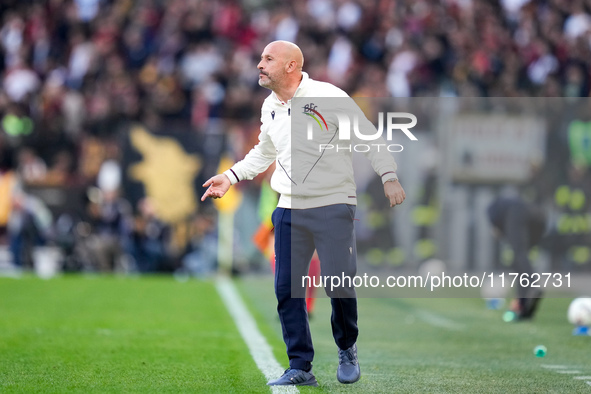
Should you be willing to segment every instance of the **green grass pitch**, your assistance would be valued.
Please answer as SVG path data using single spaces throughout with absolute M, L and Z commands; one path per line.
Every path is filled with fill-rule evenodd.
M 168 277 L 66 276 L 45 281 L 32 277 L 18 279 L 0 278 L 0 392 L 270 392 L 265 379 L 254 363 L 243 340 L 218 295 L 213 281 L 192 280 L 182 283 Z M 384 392 L 474 393 L 505 392 L 591 392 L 591 386 L 575 376 L 591 376 L 591 337 L 571 336 L 572 327 L 566 320 L 566 312 L 570 299 L 544 299 L 535 321 L 515 324 L 503 323 L 501 311 L 485 310 L 483 299 L 468 299 L 359 299 L 361 337 L 358 342 L 362 377 L 357 384 L 344 386 L 336 381 L 337 354 L 330 330 L 330 305 L 328 299 L 319 299 L 311 325 L 316 351 L 314 371 L 320 384 L 319 388 L 300 388 L 300 392 Z M 270 278 L 245 278 L 235 282 L 280 363 L 287 366 Z M 549 350 L 545 358 L 534 357 L 533 348 L 541 343 Z
M 243 391 L 248 384 L 251 392 L 267 392 L 264 376 L 259 372 L 233 322 L 216 293 L 213 283 L 193 281 L 179 283 L 169 277 L 131 278 L 71 276 L 47 281 L 31 278 L 17 280 L 0 278 L 0 392 L 205 392 Z

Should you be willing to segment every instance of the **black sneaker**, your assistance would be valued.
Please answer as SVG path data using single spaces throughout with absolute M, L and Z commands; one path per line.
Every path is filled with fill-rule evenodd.
M 347 384 L 354 383 L 358 381 L 360 377 L 360 369 L 357 356 L 357 348 L 355 343 L 353 346 L 345 350 L 339 349 L 339 365 L 337 371 L 337 378 L 340 383 Z
M 318 386 L 316 379 L 312 372 L 307 372 L 303 370 L 298 369 L 294 369 L 288 368 L 283 374 L 280 378 L 273 380 L 269 381 L 266 385 L 273 386 L 282 385 L 305 386 Z

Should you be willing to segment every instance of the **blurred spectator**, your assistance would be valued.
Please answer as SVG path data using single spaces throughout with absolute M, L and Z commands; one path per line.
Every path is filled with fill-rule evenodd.
M 215 214 L 210 208 L 195 217 L 193 222 L 191 231 L 192 235 L 187 253 L 182 260 L 182 266 L 181 270 L 183 273 L 199 277 L 203 277 L 211 275 L 217 270 L 217 237 L 215 225 Z
M 131 206 L 127 200 L 120 196 L 121 171 L 117 162 L 110 158 L 102 164 L 97 177 L 98 188 L 94 186 L 88 190 L 88 199 L 87 214 L 90 230 L 85 236 L 76 251 L 85 264 L 86 269 L 105 272 L 116 270 L 126 272 L 132 269 L 131 264 L 125 257 L 125 251 L 130 249 L 132 222 Z
M 18 152 L 18 165 L 17 169 L 24 183 L 28 184 L 39 183 L 45 180 L 47 169 L 46 165 L 42 159 L 38 157 L 32 149 L 25 147 Z
M 95 45 L 85 37 L 83 31 L 76 31 L 72 36 L 70 40 L 71 51 L 68 63 L 68 82 L 71 87 L 77 89 L 81 87 L 84 78 L 91 69 L 92 65 L 95 61 L 96 52 Z
M 0 39 L 5 52 L 4 56 L 7 67 L 11 67 L 18 63 L 20 59 L 21 50 L 24 40 L 24 34 L 25 24 L 21 16 L 16 13 L 8 11 L 4 16 L 3 14 L 4 23 L 0 31 Z
M 170 227 L 158 218 L 155 209 L 154 205 L 149 198 L 143 198 L 138 204 L 138 214 L 135 216 L 131 242 L 131 255 L 134 259 L 135 265 L 138 271 L 142 273 L 156 272 L 165 270 L 169 256 L 168 250 L 170 238 Z
M 19 187 L 19 183 L 18 178 L 14 170 L 12 151 L 9 149 L 0 145 L 0 244 L 7 242 L 7 229 L 9 221 L 13 208 L 13 196 Z
M 88 218 L 90 228 L 86 231 L 84 238 L 78 243 L 76 253 L 82 261 L 86 270 L 93 271 L 108 272 L 112 271 L 127 272 L 132 269 L 124 258 L 124 251 L 129 248 L 131 225 L 131 211 L 129 203 L 120 197 L 117 189 L 103 191 L 92 187 L 89 191 Z
M 23 59 L 17 58 L 15 60 L 11 61 L 12 65 L 5 74 L 3 80 L 3 86 L 10 99 L 15 102 L 21 102 L 37 91 L 40 85 L 40 81 L 38 75 L 24 63 Z
M 72 155 L 67 150 L 63 150 L 55 155 L 53 162 L 46 172 L 44 182 L 45 185 L 56 186 L 67 186 L 73 183 L 75 179 L 72 174 L 73 160 Z
M 53 222 L 53 218 L 51 213 L 44 203 L 39 198 L 26 194 L 21 190 L 17 190 L 13 193 L 12 200 L 12 208 L 7 228 L 14 265 L 21 267 L 32 267 L 33 263 L 32 251 L 34 247 L 43 245 L 51 239 L 51 233 Z
M 591 17 L 585 8 L 583 1 L 573 1 L 571 7 L 571 13 L 566 19 L 564 25 L 564 33 L 567 38 L 572 39 L 577 39 L 578 37 L 586 35 L 591 29 Z
M 102 0 L 75 0 L 76 5 L 77 9 L 78 18 L 82 21 L 87 22 L 92 20 L 97 14 L 99 10 L 99 6 Z

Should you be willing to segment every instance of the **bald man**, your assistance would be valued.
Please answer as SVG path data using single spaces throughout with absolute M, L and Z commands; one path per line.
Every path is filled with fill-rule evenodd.
M 230 187 L 239 181 L 252 179 L 276 161 L 276 169 L 271 180 L 271 187 L 280 194 L 278 205 L 272 216 L 274 226 L 276 262 L 275 275 L 275 291 L 278 302 L 277 306 L 290 366 L 280 378 L 270 381 L 268 385 L 299 385 L 318 386 L 312 370 L 314 353 L 305 302 L 305 288 L 293 290 L 292 284 L 307 274 L 312 254 L 317 250 L 321 263 L 322 275 L 355 277 L 356 273 L 356 251 L 354 225 L 356 194 L 350 153 L 306 151 L 292 163 L 291 122 L 292 99 L 301 97 L 320 98 L 349 98 L 345 92 L 331 84 L 313 80 L 302 70 L 304 59 L 300 48 L 291 42 L 275 41 L 265 47 L 259 63 L 259 85 L 272 90 L 262 106 L 260 141 L 243 159 L 228 170 L 209 179 L 203 186 L 208 188 L 201 199 L 223 197 Z M 331 299 L 332 308 L 331 323 L 334 339 L 338 347 L 339 363 L 337 370 L 337 380 L 344 384 L 357 382 L 360 377 L 356 343 L 358 335 L 357 316 L 357 303 L 355 290 L 350 284 L 335 291 L 325 290 Z M 366 153 L 375 171 L 382 179 L 385 195 L 392 207 L 403 202 L 405 194 L 396 174 L 396 164 L 392 156 L 383 150 Z M 319 174 L 313 194 L 310 188 L 294 190 L 307 180 L 298 178 L 295 170 L 306 163 L 314 163 L 307 176 L 314 170 Z M 325 135 L 338 135 L 338 121 L 329 117 Z

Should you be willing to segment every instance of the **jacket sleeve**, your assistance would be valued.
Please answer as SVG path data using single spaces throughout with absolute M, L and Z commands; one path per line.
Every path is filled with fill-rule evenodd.
M 259 135 L 259 143 L 253 147 L 243 160 L 239 161 L 230 169 L 225 171 L 224 173 L 230 180 L 232 185 L 242 180 L 250 180 L 266 170 L 276 159 L 276 149 L 271 139 L 268 135 L 263 126 Z
M 375 172 L 380 176 L 383 183 L 396 175 L 397 165 L 393 156 L 387 149 L 388 142 L 381 137 L 368 141 L 364 141 L 358 138 L 355 132 L 351 129 L 351 142 L 354 144 L 368 144 L 372 148 L 363 152 L 370 162 Z M 377 130 L 374 124 L 369 121 L 361 109 L 351 97 L 344 101 L 346 113 L 358 117 L 359 130 L 365 135 L 377 135 Z M 353 128 L 353 119 L 351 116 L 351 128 Z

